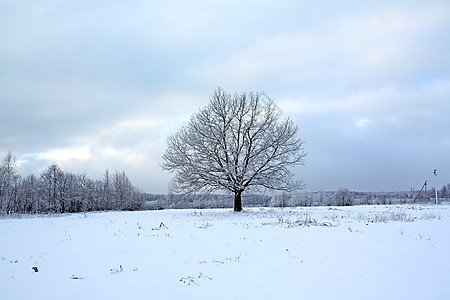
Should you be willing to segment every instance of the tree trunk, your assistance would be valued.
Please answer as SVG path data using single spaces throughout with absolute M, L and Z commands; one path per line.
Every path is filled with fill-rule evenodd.
M 243 191 L 241 190 L 236 192 L 235 191 L 234 206 L 234 210 L 235 212 L 239 212 L 242 211 L 242 206 L 241 195 Z

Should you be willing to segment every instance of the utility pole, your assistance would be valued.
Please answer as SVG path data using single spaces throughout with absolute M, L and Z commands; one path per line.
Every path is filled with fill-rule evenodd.
M 426 180 L 424 184 L 425 192 L 425 203 L 427 203 L 427 182 Z
M 418 198 L 424 188 L 425 188 L 425 202 L 426 200 L 426 187 L 427 183 L 426 180 L 417 194 L 412 201 L 412 203 L 415 203 L 417 198 Z
M 437 184 L 437 169 L 434 169 L 433 173 L 435 176 L 435 198 L 436 196 L 435 201 L 436 199 L 435 203 L 438 204 L 438 199 Z

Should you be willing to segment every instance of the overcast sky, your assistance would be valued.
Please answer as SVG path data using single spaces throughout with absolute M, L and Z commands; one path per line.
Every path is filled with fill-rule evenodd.
M 207 104 L 212 93 L 219 86 L 229 92 L 261 91 L 273 99 L 287 117 L 293 118 L 300 128 L 300 137 L 306 141 L 306 164 L 295 169 L 298 178 L 303 179 L 308 191 L 333 190 L 342 187 L 360 191 L 385 191 L 419 189 L 425 179 L 434 186 L 433 169 L 438 168 L 438 186 L 450 182 L 450 1 L 113 1 L 0 1 L 0 154 L 3 158 L 9 150 L 18 159 L 20 175 L 37 174 L 54 161 L 67 171 L 85 172 L 92 178 L 100 178 L 106 169 L 125 171 L 133 183 L 145 192 L 166 193 L 172 174 L 162 171 L 160 165 L 167 138 L 184 125 L 191 115 Z

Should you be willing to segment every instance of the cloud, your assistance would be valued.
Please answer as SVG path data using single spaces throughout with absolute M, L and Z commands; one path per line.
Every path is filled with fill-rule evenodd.
M 79 147 L 62 149 L 56 149 L 50 150 L 46 152 L 29 155 L 25 155 L 23 159 L 19 161 L 19 165 L 26 164 L 28 160 L 42 160 L 63 163 L 70 161 L 85 161 L 91 159 L 92 157 L 90 150 L 88 146 Z
M 146 191 L 164 192 L 171 175 L 161 171 L 159 164 L 168 137 L 186 123 L 190 116 L 208 103 L 209 96 L 219 86 L 228 91 L 263 91 L 274 100 L 286 116 L 291 116 L 300 126 L 309 154 L 305 166 L 298 171 L 310 188 L 317 189 L 345 186 L 364 189 L 381 188 L 385 182 L 399 182 L 390 175 L 392 165 L 411 172 L 394 189 L 399 189 L 420 177 L 420 172 L 431 164 L 435 168 L 449 150 L 448 116 L 450 112 L 450 55 L 449 19 L 450 4 L 444 1 L 411 2 L 407 1 L 381 1 L 308 2 L 274 1 L 222 2 L 200 1 L 188 4 L 182 1 L 164 2 L 139 1 L 125 4 L 118 1 L 82 3 L 40 1 L 32 3 L 6 2 L 0 4 L 0 133 L 0 154 L 10 150 L 22 161 L 21 173 L 37 172 L 56 159 L 65 168 L 76 171 L 86 171 L 93 177 L 100 176 L 106 168 L 124 170 Z M 409 163 L 419 160 L 422 169 L 412 170 Z M 438 145 L 430 151 L 430 144 Z
M 365 10 L 361 15 L 344 14 L 336 14 L 322 26 L 305 30 L 300 27 L 293 27 L 285 31 L 256 38 L 255 40 L 212 67 L 208 65 L 200 71 L 210 78 L 219 79 L 234 86 L 240 86 L 244 83 L 253 85 L 264 84 L 281 89 L 287 86 L 295 85 L 305 93 L 316 92 L 320 87 L 324 98 L 332 93 L 346 93 L 348 89 L 384 88 L 388 84 L 398 84 L 405 80 L 405 76 L 415 76 L 411 79 L 417 80 L 416 75 L 431 68 L 436 72 L 442 69 L 441 62 L 436 57 L 446 58 L 445 52 L 448 47 L 448 41 L 442 41 L 436 46 L 429 46 L 430 36 L 444 36 L 446 31 L 446 20 L 449 10 L 448 6 L 430 5 L 429 7 L 393 8 L 373 13 Z
M 366 118 L 360 118 L 362 119 L 358 119 L 355 123 L 356 126 L 359 127 L 364 127 L 368 126 L 371 122 L 372 121 Z

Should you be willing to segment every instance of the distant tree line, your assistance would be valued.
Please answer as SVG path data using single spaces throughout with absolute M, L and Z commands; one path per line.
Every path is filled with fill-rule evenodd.
M 134 187 L 124 172 L 115 172 L 111 174 L 107 169 L 101 179 L 93 180 L 84 173 L 75 173 L 63 171 L 57 164 L 51 164 L 38 176 L 33 174 L 23 178 L 18 174 L 16 160 L 9 152 L 0 164 L 0 214 L 23 213 L 58 213 L 115 210 L 144 210 L 208 208 L 233 208 L 234 195 L 230 193 L 226 194 L 152 194 L 142 193 L 138 188 Z M 375 205 L 411 203 L 417 194 L 414 190 L 407 192 L 357 192 L 342 188 L 336 191 L 328 191 L 268 194 L 247 194 L 243 196 L 242 200 L 246 207 L 277 207 Z M 450 195 L 450 183 L 438 190 L 439 202 L 449 201 Z M 427 201 L 434 204 L 435 190 L 433 188 L 427 191 Z M 425 203 L 425 198 L 423 193 L 416 198 L 416 203 Z
M 93 180 L 84 173 L 77 174 L 64 171 L 56 164 L 51 164 L 38 176 L 33 174 L 23 178 L 18 174 L 16 160 L 9 152 L 0 164 L 0 212 L 4 214 L 17 213 L 56 213 L 79 212 L 106 210 L 141 210 L 144 202 L 142 193 L 132 184 L 124 172 L 115 172 L 111 175 L 107 170 L 101 180 Z
M 361 192 L 351 191 L 345 188 L 341 188 L 336 191 L 326 191 L 291 193 L 265 194 L 247 194 L 242 197 L 243 204 L 247 207 L 294 207 L 325 206 L 378 205 L 401 204 L 412 203 L 418 191 L 384 192 Z M 151 210 L 166 209 L 219 208 L 233 208 L 233 194 L 144 194 L 145 203 L 143 209 Z M 447 184 L 438 191 L 439 202 L 446 202 L 450 200 L 450 184 Z M 434 203 L 435 191 L 432 189 L 427 192 L 427 203 Z M 425 203 L 425 198 L 423 193 L 417 198 L 415 203 Z
M 142 196 L 145 198 L 144 209 L 150 210 L 171 209 L 189 209 L 198 208 L 202 209 L 207 208 L 233 208 L 234 195 L 230 193 L 224 194 L 214 194 L 210 193 L 206 194 L 147 194 L 147 193 Z M 246 206 L 253 207 L 266 207 L 270 205 L 271 196 L 256 194 L 247 194 L 243 197 Z

